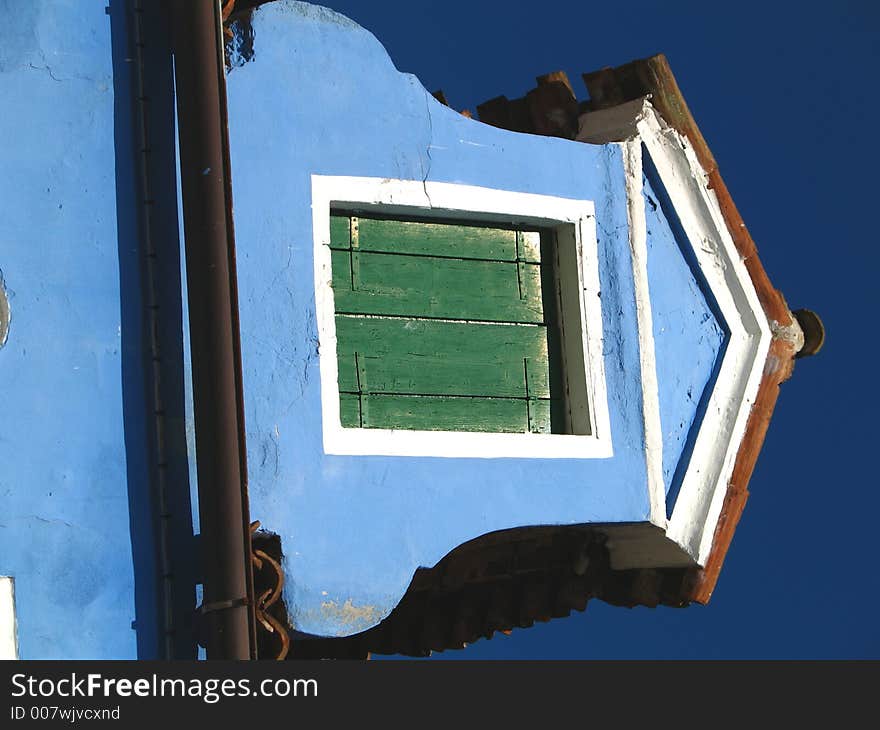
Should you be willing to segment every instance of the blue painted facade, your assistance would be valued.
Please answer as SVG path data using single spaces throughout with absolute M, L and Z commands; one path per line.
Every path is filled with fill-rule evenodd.
M 419 565 L 433 565 L 455 546 L 487 532 L 524 525 L 646 521 L 649 517 L 636 315 L 621 153 L 616 145 L 594 146 L 503 131 L 469 120 L 435 101 L 414 77 L 399 73 L 373 35 L 334 13 L 302 3 L 284 2 L 263 6 L 254 14 L 254 58 L 228 76 L 252 516 L 281 535 L 288 584 L 285 597 L 295 627 L 321 636 L 350 633 L 374 625 L 395 607 Z M 614 458 L 594 460 L 530 460 L 328 456 L 323 454 L 315 314 L 310 177 L 314 173 L 457 183 L 596 201 L 607 381 L 614 447 Z M 674 372 L 694 356 L 675 349 L 693 342 L 668 341 L 667 367 Z M 681 261 L 681 254 L 657 244 L 657 256 Z M 700 289 L 693 286 L 677 294 L 701 303 Z M 713 351 L 697 358 L 714 361 Z
M 524 525 L 644 522 L 649 518 L 638 335 L 621 149 L 505 132 L 462 117 L 434 100 L 414 77 L 398 72 L 374 36 L 330 10 L 287 0 L 259 7 L 254 14 L 254 56 L 227 75 L 251 514 L 281 538 L 287 580 L 284 597 L 295 629 L 317 635 L 348 635 L 379 623 L 401 599 L 417 567 L 433 565 L 457 545 L 489 532 Z M 129 21 L 120 2 L 65 0 L 0 0 L 0 16 L 16 14 L 16 24 L 0 24 L 0 100 L 15 100 L 15 113 L 0 116 L 0 161 L 0 208 L 7 224 L 0 236 L 0 272 L 11 297 L 12 325 L 0 358 L 5 417 L 0 425 L 0 575 L 15 576 L 20 649 L 23 657 L 156 657 L 162 639 L 154 436 L 142 311 L 149 298 L 143 272 L 144 214 L 135 165 L 138 121 L 132 109 Z M 595 201 L 598 232 L 605 364 L 614 454 L 608 459 L 554 460 L 334 456 L 323 454 L 310 180 L 312 174 L 456 183 Z M 648 182 L 649 270 L 661 392 L 666 488 L 670 487 L 719 351 L 723 332 L 687 260 Z M 165 166 L 156 225 L 168 247 L 162 260 L 162 348 L 171 362 L 167 453 L 175 471 L 174 530 L 178 656 L 193 652 L 191 619 L 196 587 L 190 483 L 194 482 L 192 410 L 186 408 L 189 366 L 181 291 L 176 181 L 173 164 Z M 166 162 L 175 160 L 169 82 L 158 132 Z
M 693 262 L 689 244 L 658 178 L 648 160 L 649 174 L 644 175 L 643 184 L 647 231 L 648 268 L 663 440 L 663 475 L 667 501 L 667 511 L 671 514 L 682 474 L 679 465 L 686 466 L 690 446 L 689 435 L 695 432 L 704 403 L 709 394 L 727 335 L 723 319 L 713 302 L 709 289 Z
M 0 359 L 4 417 L 0 431 L 0 573 L 15 576 L 20 653 L 22 657 L 136 657 L 134 574 L 130 525 L 130 498 L 140 479 L 125 450 L 121 281 L 126 252 L 117 223 L 114 87 L 110 25 L 103 2 L 4 0 L 0 5 L 0 17 L 16 20 L 0 24 L 0 93 L 5 111 L 0 117 L 0 206 L 4 223 L 0 239 L 0 265 L 9 295 L 12 322 Z
M 176 655 L 195 656 L 192 614 L 195 598 L 195 557 L 186 472 L 189 458 L 184 437 L 184 376 L 178 224 L 170 57 L 165 57 L 165 80 L 149 89 L 155 123 L 152 130 L 152 165 L 164 167 L 165 175 L 154 175 L 152 233 L 166 243 L 155 267 L 164 287 L 151 296 L 144 279 L 146 206 L 136 161 L 141 153 L 136 114 L 131 18 L 124 2 L 2 0 L 0 17 L 15 19 L 0 27 L 0 95 L 7 110 L 0 119 L 1 206 L 5 224 L 0 240 L 0 268 L 10 298 L 11 326 L 0 359 L 5 417 L 0 428 L 0 574 L 15 577 L 20 656 L 24 658 L 150 658 L 158 656 L 167 629 L 176 629 Z M 160 506 L 155 491 L 158 455 L 150 372 L 152 337 L 168 365 L 163 366 L 164 449 L 161 458 L 166 480 L 176 485 L 164 509 L 177 556 L 171 580 L 181 585 L 174 599 L 178 626 L 163 626 L 159 545 Z M 149 332 L 143 313 L 158 297 L 163 313 L 159 327 Z

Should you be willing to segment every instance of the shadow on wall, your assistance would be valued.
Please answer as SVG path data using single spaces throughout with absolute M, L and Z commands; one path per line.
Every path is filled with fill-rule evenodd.
M 120 281 L 123 398 L 131 538 L 135 578 L 135 604 L 138 657 L 142 659 L 162 658 L 195 659 L 197 650 L 193 622 L 195 615 L 197 564 L 191 509 L 185 425 L 183 335 L 175 141 L 173 79 L 169 23 L 158 4 L 148 4 L 138 13 L 130 1 L 110 0 L 110 14 L 114 77 L 114 121 Z

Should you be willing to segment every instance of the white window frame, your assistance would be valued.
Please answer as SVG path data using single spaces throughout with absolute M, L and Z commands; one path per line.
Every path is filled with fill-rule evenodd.
M 318 332 L 324 450 L 326 454 L 490 458 L 550 458 L 583 459 L 610 458 L 613 453 L 604 366 L 597 238 L 594 202 L 458 184 L 361 177 L 312 175 L 312 197 L 315 301 Z M 561 256 L 565 250 L 575 263 L 559 273 L 570 277 L 561 281 L 563 317 L 567 306 L 579 320 L 580 337 L 563 343 L 563 357 L 580 356 L 574 368 L 568 361 L 570 397 L 586 399 L 590 420 L 587 434 L 496 433 L 357 428 L 342 427 L 341 420 L 330 240 L 330 210 L 349 208 L 391 216 L 400 215 L 536 226 L 556 229 Z M 571 373 L 582 373 L 575 381 Z

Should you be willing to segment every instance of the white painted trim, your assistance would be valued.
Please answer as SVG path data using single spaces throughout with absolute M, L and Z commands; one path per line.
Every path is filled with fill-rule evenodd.
M 713 294 L 730 333 L 724 357 L 699 430 L 667 530 L 668 537 L 676 541 L 700 564 L 705 564 L 711 550 L 714 534 L 752 405 L 756 397 L 771 339 L 771 332 L 754 287 L 727 228 L 714 193 L 708 188 L 706 176 L 688 140 L 666 125 L 646 101 L 645 108 L 637 123 L 639 138 L 648 152 L 681 223 L 702 272 Z
M 613 455 L 603 356 L 601 301 L 599 295 L 599 271 L 594 202 L 457 184 L 358 177 L 312 175 L 312 199 L 316 317 L 318 329 L 324 451 L 329 454 L 498 458 L 607 458 Z M 547 434 L 510 434 L 346 428 L 341 425 L 339 407 L 338 372 L 330 244 L 330 209 L 335 206 L 380 211 L 391 216 L 404 214 L 555 227 L 566 226 L 574 231 L 580 294 L 578 300 L 584 355 L 584 370 L 591 422 L 589 435 Z
M 17 631 L 14 595 L 14 581 L 13 577 L 0 576 L 0 660 L 13 660 L 18 659 Z
M 648 273 L 647 229 L 645 203 L 643 196 L 643 166 L 641 141 L 636 137 L 621 143 L 626 183 L 630 240 L 636 304 L 642 390 L 646 465 L 651 523 L 662 528 L 666 528 L 666 495 L 663 474 L 663 437 L 660 413 L 659 392 L 653 331 L 653 321 Z

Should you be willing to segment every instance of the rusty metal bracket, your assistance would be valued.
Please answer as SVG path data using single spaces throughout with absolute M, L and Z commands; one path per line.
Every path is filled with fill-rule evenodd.
M 226 0 L 222 6 L 221 15 L 224 32 L 224 36 L 227 38 L 232 38 L 233 34 L 227 23 L 230 16 L 234 10 L 236 0 Z
M 209 603 L 203 603 L 199 608 L 199 613 L 204 614 L 246 606 L 250 604 L 249 599 L 245 596 L 236 598 L 217 601 Z
M 284 584 L 284 574 L 280 563 L 262 549 L 253 547 L 253 537 L 260 526 L 260 521 L 255 521 L 249 526 L 252 540 L 252 553 L 251 558 L 255 576 L 266 577 L 267 582 L 270 587 L 262 591 L 255 601 L 255 613 L 258 625 L 266 632 L 276 637 L 279 645 L 273 658 L 279 661 L 285 659 L 289 651 L 290 645 L 289 635 L 283 624 L 268 610 L 278 602 L 281 596 Z

